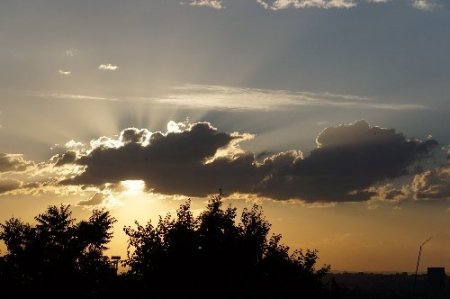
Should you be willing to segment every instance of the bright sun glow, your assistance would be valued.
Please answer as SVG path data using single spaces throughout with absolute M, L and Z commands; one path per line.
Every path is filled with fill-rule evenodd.
M 121 185 L 122 185 L 124 189 L 123 193 L 128 194 L 137 194 L 143 192 L 143 191 L 145 188 L 145 182 L 141 180 L 124 180 L 126 181 L 121 181 Z

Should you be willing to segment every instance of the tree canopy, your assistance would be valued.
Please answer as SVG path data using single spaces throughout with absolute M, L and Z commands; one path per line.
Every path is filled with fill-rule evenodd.
M 145 226 L 136 222 L 135 228 L 130 226 L 123 228 L 129 238 L 128 247 L 128 259 L 124 262 L 129 268 L 128 274 L 141 282 L 144 294 L 155 292 L 154 286 L 158 286 L 170 295 L 176 296 L 185 295 L 199 297 L 249 297 L 276 298 L 283 295 L 296 294 L 296 298 L 317 298 L 324 291 L 322 287 L 322 277 L 330 270 L 328 266 L 316 268 L 317 254 L 316 250 L 296 251 L 291 253 L 288 246 L 281 244 L 281 235 L 269 235 L 271 225 L 263 215 L 261 207 L 257 205 L 242 211 L 240 221 L 236 221 L 237 215 L 236 208 L 230 207 L 224 208 L 220 196 L 215 196 L 209 202 L 205 210 L 197 217 L 193 216 L 189 200 L 180 206 L 173 219 L 170 214 L 160 219 L 155 226 L 149 221 Z
M 115 274 L 114 269 L 102 252 L 112 237 L 112 226 L 116 220 L 110 216 L 109 212 L 104 210 L 94 210 L 88 220 L 78 222 L 73 218 L 69 206 L 61 205 L 60 207 L 54 206 L 49 207 L 45 212 L 35 217 L 36 225 L 31 225 L 13 217 L 0 225 L 0 240 L 3 240 L 7 248 L 7 254 L 2 258 L 1 267 L 3 291 L 10 290 L 11 295 L 15 297 L 44 294 L 48 297 L 71 297 L 76 298 L 91 289 L 96 289 L 100 283 Z
M 103 253 L 112 237 L 112 228 L 116 220 L 106 210 L 94 210 L 88 220 L 75 221 L 69 206 L 51 206 L 43 213 L 36 216 L 33 225 L 13 217 L 0 225 L 0 240 L 6 244 L 7 253 L 0 257 L 0 286 L 3 298 L 26 298 L 30 297 L 65 298 L 112 298 L 128 296 L 139 298 L 277 298 L 285 296 L 299 298 L 324 298 L 327 292 L 321 280 L 329 270 L 329 266 L 317 267 L 318 254 L 315 250 L 293 251 L 281 243 L 281 235 L 269 235 L 271 225 L 264 216 L 261 207 L 257 205 L 244 209 L 238 218 L 237 209 L 231 206 L 224 207 L 220 194 L 210 199 L 205 210 L 197 216 L 193 215 L 190 200 L 180 205 L 174 218 L 169 214 L 153 225 L 150 221 L 144 225 L 139 224 L 123 227 L 128 239 L 128 256 L 123 262 L 126 272 L 118 275 L 112 263 Z

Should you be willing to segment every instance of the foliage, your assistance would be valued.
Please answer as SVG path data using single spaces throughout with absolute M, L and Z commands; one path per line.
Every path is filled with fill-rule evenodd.
M 28 294 L 39 294 L 54 289 L 53 295 L 58 294 L 57 290 L 63 290 L 67 295 L 76 297 L 82 291 L 97 287 L 98 282 L 114 275 L 114 271 L 106 257 L 103 256 L 102 252 L 112 237 L 111 229 L 116 220 L 110 216 L 109 212 L 104 210 L 95 210 L 87 221 L 81 221 L 76 223 L 68 206 L 61 205 L 60 207 L 51 206 L 43 213 L 35 217 L 36 224 L 33 226 L 16 218 L 12 218 L 0 225 L 0 240 L 4 241 L 8 252 L 1 260 L 1 275 L 7 277 L 4 289 L 11 289 L 17 296 L 17 291 L 24 296 Z
M 236 207 L 224 207 L 220 196 L 215 196 L 209 201 L 205 210 L 196 217 L 192 213 L 190 200 L 181 205 L 173 218 L 169 214 L 154 225 L 149 221 L 145 226 L 138 223 L 124 228 L 128 241 L 128 258 L 123 262 L 129 272 L 118 276 L 107 257 L 102 254 L 112 237 L 112 226 L 116 221 L 106 210 L 94 210 L 89 219 L 77 222 L 73 217 L 69 206 L 50 207 L 43 213 L 35 217 L 35 224 L 31 225 L 16 218 L 11 218 L 0 225 L 0 240 L 6 244 L 7 253 L 0 257 L 0 286 L 3 298 L 45 297 L 50 298 L 114 298 L 118 297 L 159 298 L 195 297 L 200 298 L 274 298 L 285 297 L 308 298 L 324 298 L 327 292 L 321 280 L 328 271 L 328 267 L 316 268 L 317 252 L 313 250 L 291 252 L 288 247 L 281 243 L 281 235 L 269 235 L 271 226 L 264 216 L 261 207 L 256 205 L 244 210 L 238 218 Z
M 263 215 L 261 207 L 256 205 L 249 209 L 244 209 L 238 224 L 236 209 L 231 207 L 223 208 L 220 196 L 215 196 L 209 202 L 205 211 L 197 217 L 193 217 L 189 201 L 181 205 L 174 219 L 170 214 L 160 219 L 154 227 L 150 221 L 144 226 L 136 222 L 136 227 L 125 227 L 124 231 L 128 236 L 128 258 L 124 264 L 129 267 L 128 275 L 142 283 L 141 295 L 156 292 L 151 286 L 156 286 L 170 292 L 170 296 L 223 297 L 264 297 L 275 298 L 282 295 L 297 294 L 306 298 L 319 297 L 324 290 L 322 286 L 322 278 L 330 268 L 326 266 L 316 270 L 317 252 L 312 250 L 290 252 L 287 246 L 280 244 L 281 235 L 269 236 L 270 225 Z

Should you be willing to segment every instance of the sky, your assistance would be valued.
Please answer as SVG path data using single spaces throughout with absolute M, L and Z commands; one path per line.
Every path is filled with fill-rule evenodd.
M 262 205 L 274 233 L 280 233 L 291 248 L 317 248 L 321 263 L 330 264 L 334 271 L 414 271 L 419 244 L 429 237 L 433 237 L 425 247 L 421 269 L 431 266 L 450 266 L 450 104 L 450 4 L 443 0 L 145 0 L 115 1 L 20 0 L 0 2 L 0 222 L 16 216 L 30 222 L 50 205 L 71 204 L 75 218 L 83 219 L 95 208 L 108 208 L 118 221 L 108 254 L 126 256 L 126 238 L 121 229 L 137 220 L 143 222 L 174 211 L 183 200 L 192 198 L 194 211 L 199 214 L 208 197 L 222 189 L 225 202 L 242 209 L 256 202 Z

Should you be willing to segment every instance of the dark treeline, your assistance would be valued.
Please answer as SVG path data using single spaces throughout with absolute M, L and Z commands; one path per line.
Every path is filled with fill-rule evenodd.
M 175 217 L 167 216 L 161 219 L 154 225 L 149 222 L 145 225 L 137 224 L 123 228 L 128 237 L 128 256 L 123 262 L 126 272 L 118 275 L 113 264 L 103 253 L 112 237 L 112 227 L 116 221 L 106 210 L 94 210 L 88 220 L 78 222 L 74 219 L 68 206 L 50 207 L 42 214 L 35 217 L 36 224 L 32 225 L 13 218 L 0 225 L 0 238 L 6 245 L 7 251 L 0 259 L 0 298 L 114 298 L 128 296 L 139 298 L 336 298 L 343 292 L 333 283 L 325 285 L 323 279 L 329 270 L 328 266 L 316 268 L 317 252 L 312 250 L 290 252 L 288 247 L 282 244 L 280 235 L 269 235 L 270 224 L 265 218 L 259 205 L 243 210 L 238 220 L 236 208 L 230 207 L 224 208 L 219 195 L 210 200 L 205 210 L 197 217 L 193 216 L 189 201 L 180 206 Z

